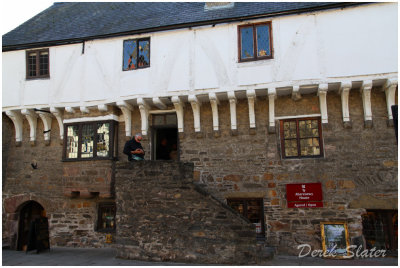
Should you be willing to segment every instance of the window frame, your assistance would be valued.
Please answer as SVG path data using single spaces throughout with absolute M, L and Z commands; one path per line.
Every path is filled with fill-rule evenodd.
M 114 233 L 116 232 L 116 209 L 117 211 L 116 203 L 112 202 L 100 202 L 102 203 L 98 203 L 97 216 L 97 226 L 96 230 L 97 232 Z M 110 207 L 114 209 L 114 224 L 113 228 L 103 228 L 101 227 L 103 222 L 101 217 L 102 213 L 102 209 L 109 208 L 111 208 Z
M 71 161 L 80 161 L 103 160 L 116 160 L 118 153 L 118 122 L 114 120 L 103 120 L 99 121 L 90 121 L 67 123 L 64 124 L 64 133 L 63 152 L 63 156 L 62 160 L 67 162 Z M 95 131 L 93 142 L 94 146 L 93 147 L 93 157 L 87 158 L 81 158 L 82 148 L 82 125 L 93 125 L 95 126 L 100 123 L 110 123 L 110 145 L 109 156 L 105 157 L 97 156 L 97 136 Z M 67 158 L 67 143 L 68 127 L 71 126 L 78 126 L 78 154 L 77 158 Z M 93 128 L 97 130 L 97 127 Z
M 254 23 L 248 24 L 238 25 L 238 56 L 239 62 L 246 62 L 264 60 L 269 59 L 273 59 L 273 40 L 272 29 L 272 25 L 271 21 L 267 21 L 267 22 Z M 270 56 L 263 56 L 259 57 L 257 51 L 258 50 L 257 45 L 256 27 L 261 25 L 268 25 L 269 29 L 269 40 L 270 52 Z M 241 53 L 242 45 L 241 47 L 242 41 L 241 43 L 242 38 L 241 33 L 241 28 L 245 28 L 246 27 L 252 27 L 253 29 L 253 50 L 254 56 L 253 58 L 243 59 L 242 60 Z
M 26 62 L 26 79 L 28 80 L 42 78 L 50 78 L 50 53 L 48 48 L 44 49 L 30 50 L 26 50 L 26 58 L 25 56 Z M 48 54 L 48 60 L 47 64 L 48 66 L 48 70 L 47 74 L 43 75 L 40 75 L 40 53 L 43 52 L 47 52 Z M 35 53 L 36 55 L 36 74 L 38 74 L 34 76 L 30 76 L 29 73 L 29 54 L 32 54 L 30 53 Z
M 133 70 L 149 68 L 151 63 L 151 42 L 150 37 L 143 37 L 145 38 L 141 38 L 129 39 L 123 40 L 122 53 L 122 71 L 133 71 Z M 139 67 L 138 64 L 137 64 L 135 69 L 124 69 L 124 43 L 128 41 L 135 41 L 136 43 L 137 57 L 137 61 L 139 57 L 139 48 L 138 43 L 141 41 L 148 41 L 149 43 L 149 62 L 147 66 L 145 66 Z
M 280 122 L 280 137 L 281 153 L 282 159 L 293 159 L 314 158 L 323 158 L 324 156 L 323 144 L 322 135 L 322 130 L 321 117 L 298 117 L 300 118 L 281 119 Z M 320 154 L 318 155 L 311 155 L 303 156 L 301 155 L 300 142 L 299 121 L 304 121 L 306 120 L 317 120 L 318 122 L 318 127 Z M 284 122 L 290 122 L 295 120 L 296 124 L 296 130 L 297 152 L 297 156 L 286 156 L 285 151 L 284 127 L 283 126 Z
M 265 238 L 265 214 L 264 209 L 265 211 L 264 203 L 264 199 L 262 198 L 251 197 L 247 198 L 234 197 L 232 198 L 227 198 L 226 200 L 229 207 L 234 210 L 242 216 L 250 221 L 248 217 L 248 202 L 251 201 L 256 201 L 261 203 L 260 209 L 259 214 L 260 212 L 261 224 L 261 233 L 255 233 L 257 234 L 257 238 Z M 242 200 L 243 204 L 243 214 L 241 214 L 233 208 L 231 207 L 230 203 L 233 202 L 237 202 Z

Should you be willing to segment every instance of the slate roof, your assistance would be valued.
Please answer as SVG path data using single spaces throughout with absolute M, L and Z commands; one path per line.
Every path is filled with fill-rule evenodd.
M 264 16 L 271 16 L 294 13 L 352 5 L 361 3 L 332 3 L 324 2 L 320 3 L 308 2 L 236 2 L 232 8 L 205 9 L 205 2 L 99 2 L 95 3 L 85 2 L 70 2 L 68 3 L 55 3 L 50 7 L 13 30 L 2 36 L 3 51 L 48 45 L 78 42 L 89 39 L 128 34 L 151 32 L 169 29 L 217 23 L 221 22 L 242 20 Z

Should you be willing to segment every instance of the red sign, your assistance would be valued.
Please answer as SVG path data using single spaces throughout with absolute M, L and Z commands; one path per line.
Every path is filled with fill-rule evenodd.
M 286 184 L 286 195 L 288 203 L 288 208 L 306 208 L 323 207 L 322 198 L 322 187 L 321 183 L 305 183 L 301 184 Z

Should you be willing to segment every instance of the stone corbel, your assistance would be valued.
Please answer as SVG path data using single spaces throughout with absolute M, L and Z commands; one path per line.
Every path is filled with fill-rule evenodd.
M 351 124 L 349 112 L 349 94 L 352 86 L 351 82 L 343 82 L 339 90 L 339 94 L 341 95 L 342 109 L 343 124 L 345 128 L 351 128 Z
M 99 111 L 103 112 L 107 112 L 108 110 L 108 108 L 109 106 L 105 104 L 101 104 L 97 106 Z
M 195 132 L 201 132 L 200 112 L 201 103 L 195 95 L 189 95 L 188 99 L 191 104 L 193 112 L 194 120 L 194 126 Z
M 13 123 L 15 128 L 15 132 L 16 146 L 20 146 L 22 142 L 22 138 L 23 122 L 23 118 L 20 112 L 14 110 L 14 111 L 9 110 L 11 111 L 6 111 L 6 115 L 11 119 Z
M 385 84 L 384 86 L 384 90 L 386 95 L 386 100 L 388 115 L 388 126 L 393 126 L 393 118 L 391 106 L 394 105 L 395 105 L 395 96 L 396 89 L 398 85 L 398 80 L 396 79 L 388 79 Z
M 323 124 L 327 124 L 328 122 L 327 103 L 326 99 L 328 90 L 328 84 L 319 84 L 318 91 L 317 96 L 318 94 L 320 107 L 321 117 L 321 123 Z
M 292 95 L 292 100 L 297 101 L 301 99 L 302 97 L 300 93 L 300 86 L 293 86 Z
M 53 107 L 52 108 L 51 106 L 50 111 L 56 118 L 59 126 L 60 136 L 61 141 L 63 140 L 64 134 L 63 116 L 63 112 L 62 109 Z
M 269 123 L 268 132 L 271 133 L 275 133 L 275 99 L 277 98 L 276 89 L 274 88 L 270 88 L 268 89 L 269 107 Z
M 133 106 L 125 101 L 120 101 L 115 104 L 122 110 L 120 111 L 122 111 L 125 123 L 125 129 L 126 137 L 129 138 L 127 137 L 131 138 L 132 136 L 131 126 L 132 122 L 131 123 L 132 118 L 132 114 L 131 114 L 133 110 Z
M 80 106 L 80 109 L 81 113 L 88 114 L 90 111 L 88 107 L 84 106 Z
M 51 129 L 52 117 L 51 113 L 41 112 L 37 112 L 37 113 L 41 119 L 43 123 L 44 127 L 44 135 L 45 145 L 50 145 L 50 140 L 51 132 L 50 134 Z
M 213 119 L 213 128 L 214 132 L 218 134 L 219 130 L 219 118 L 218 109 L 219 101 L 215 93 L 209 93 L 209 98 L 211 106 Z
M 234 91 L 229 91 L 228 93 L 228 97 L 230 106 L 230 110 L 231 128 L 231 134 L 233 135 L 237 135 L 237 123 L 236 108 L 237 100 Z
M 178 124 L 178 131 L 179 133 L 183 133 L 184 131 L 184 105 L 183 103 L 178 96 L 174 96 L 170 99 L 173 103 L 176 111 Z
M 30 128 L 30 139 L 31 145 L 35 145 L 36 139 L 37 124 L 37 120 L 38 116 L 37 115 L 33 110 L 34 109 L 24 109 L 20 112 L 27 118 Z
M 77 111 L 72 107 L 65 107 L 65 111 L 69 113 L 74 113 Z
M 361 92 L 363 104 L 364 116 L 364 122 L 365 128 L 371 128 L 373 124 L 372 118 L 371 101 L 372 80 L 366 80 L 365 82 L 364 80 L 360 90 Z
M 163 110 L 167 109 L 167 105 L 158 97 L 155 97 L 152 99 L 155 106 L 160 109 Z
M 254 89 L 252 89 L 246 91 L 246 95 L 248 100 L 249 112 L 249 121 L 250 129 L 254 129 L 256 128 L 255 115 L 255 108 L 256 94 Z
M 141 116 L 141 127 L 142 135 L 143 135 L 147 136 L 148 126 L 149 108 L 148 104 L 147 104 L 143 98 L 138 98 L 137 100 L 137 104 L 138 104 Z

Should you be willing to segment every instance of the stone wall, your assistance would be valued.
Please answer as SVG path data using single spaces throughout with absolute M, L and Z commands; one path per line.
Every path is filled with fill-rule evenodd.
M 43 123 L 38 119 L 37 138 L 36 145 L 32 146 L 29 141 L 29 125 L 27 120 L 23 120 L 23 141 L 20 146 L 16 146 L 14 127 L 9 119 L 3 117 L 3 191 L 2 195 L 3 201 L 3 238 L 4 244 L 15 248 L 17 236 L 19 211 L 26 202 L 35 201 L 41 204 L 45 210 L 49 219 L 50 242 L 52 246 L 105 247 L 105 234 L 96 231 L 97 213 L 98 203 L 113 200 L 110 194 L 113 162 L 109 160 L 72 162 L 62 162 L 62 142 L 59 136 L 59 128 L 56 120 L 52 120 L 50 145 L 46 146 L 43 134 Z M 85 195 L 83 190 L 104 193 L 108 191 L 109 195 Z M 83 194 L 76 198 L 70 197 L 71 190 L 81 190 Z M 32 168 L 31 163 L 37 164 L 37 169 Z
M 118 163 L 116 169 L 117 230 L 116 239 L 117 257 L 155 261 L 191 262 L 221 264 L 249 264 L 263 261 L 261 253 L 262 246 L 257 244 L 255 235 L 254 226 L 235 212 L 215 200 L 196 191 L 192 180 L 193 172 L 193 165 L 189 163 L 166 161 L 145 161 L 132 163 Z
M 232 197 L 263 197 L 266 228 L 267 244 L 277 248 L 279 253 L 298 254 L 297 245 L 308 242 L 315 249 L 321 249 L 320 232 L 320 221 L 347 221 L 351 238 L 362 235 L 361 215 L 368 209 L 397 209 L 397 146 L 393 127 L 387 127 L 387 113 L 385 95 L 381 88 L 373 88 L 371 96 L 373 120 L 373 128 L 364 128 L 362 99 L 358 90 L 352 88 L 349 99 L 352 128 L 344 128 L 342 119 L 340 95 L 335 92 L 329 92 L 327 98 L 329 123 L 323 126 L 322 134 L 324 146 L 324 157 L 313 159 L 295 159 L 287 160 L 281 159 L 279 131 L 278 121 L 275 134 L 268 134 L 268 103 L 266 98 L 258 98 L 255 106 L 257 132 L 254 136 L 249 130 L 248 107 L 247 100 L 239 100 L 237 106 L 238 136 L 231 136 L 229 103 L 225 101 L 218 105 L 221 137 L 214 137 L 212 130 L 211 109 L 207 104 L 201 105 L 202 134 L 203 138 L 198 138 L 193 129 L 193 115 L 189 106 L 185 111 L 185 136 L 180 142 L 181 160 L 194 162 L 194 179 L 207 185 L 207 189 L 221 200 Z M 322 182 L 324 204 L 324 208 L 288 209 L 286 201 L 286 183 L 311 183 Z M 320 113 L 318 96 L 313 95 L 304 95 L 300 101 L 293 101 L 290 96 L 278 97 L 275 103 L 275 116 L 294 116 L 316 114 Z

